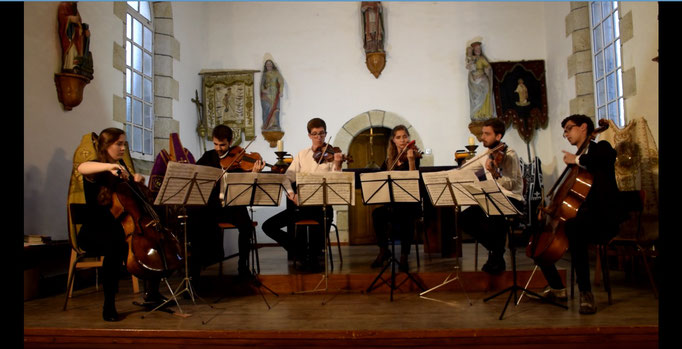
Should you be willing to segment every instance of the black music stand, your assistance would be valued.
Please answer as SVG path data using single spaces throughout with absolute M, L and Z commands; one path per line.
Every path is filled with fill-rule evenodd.
M 512 240 L 512 226 L 508 221 L 508 217 L 519 215 L 520 213 L 502 192 L 494 179 L 480 182 L 481 187 L 477 188 L 469 186 L 465 186 L 477 201 L 487 216 L 494 215 L 501 215 L 508 223 L 508 241 Z M 507 292 L 511 292 L 500 315 L 499 320 L 502 320 L 510 301 L 513 295 L 516 304 L 517 298 L 517 291 L 521 291 L 535 296 L 551 304 L 567 309 L 567 306 L 556 303 L 538 294 L 518 285 L 517 282 L 516 257 L 515 258 L 516 249 L 513 243 L 508 243 L 512 267 L 513 285 L 483 300 L 485 302 Z
M 224 196 L 224 206 L 249 206 L 251 214 L 251 221 L 253 221 L 253 206 L 279 206 L 279 202 L 281 195 L 282 183 L 285 178 L 284 174 L 254 173 L 226 173 L 224 179 L 225 185 Z M 257 271 L 255 267 L 256 262 L 257 246 L 255 246 L 255 227 L 251 224 L 252 234 L 250 239 L 251 245 L 251 256 L 252 260 L 251 267 L 253 277 L 250 281 L 257 289 L 269 310 L 271 308 L 265 296 L 261 290 L 261 287 L 278 297 L 278 294 L 262 283 L 258 276 L 259 270 Z
M 297 178 L 296 180 L 299 206 L 322 206 L 323 212 L 323 220 L 322 233 L 324 236 L 324 273 L 314 289 L 295 292 L 295 294 L 300 294 L 318 292 L 322 291 L 326 293 L 328 290 L 328 275 L 329 271 L 328 262 L 328 247 L 327 218 L 326 211 L 328 205 L 354 205 L 354 194 L 355 178 L 352 173 L 336 172 L 328 172 L 326 173 L 297 173 Z M 324 280 L 325 285 L 324 288 L 319 288 Z M 321 305 L 325 305 L 327 301 L 324 298 Z
M 456 228 L 455 239 L 460 237 L 459 231 L 458 216 L 461 205 L 473 205 L 477 204 L 475 200 L 467 190 L 461 186 L 465 183 L 473 183 L 474 179 L 468 179 L 462 178 L 467 173 L 447 171 L 437 173 L 423 173 L 422 177 L 429 196 L 434 206 L 446 207 L 451 206 L 455 212 L 455 224 Z M 460 286 L 467 298 L 470 306 L 473 304 L 466 291 L 460 277 L 461 261 L 460 249 L 456 249 L 458 254 L 455 258 L 455 262 L 454 271 L 447 275 L 444 281 L 440 284 L 419 294 L 419 296 L 425 299 L 441 302 L 451 305 L 451 303 L 423 296 L 428 293 L 448 284 L 456 280 L 459 281 Z M 454 278 L 450 277 L 455 274 Z
M 364 173 L 360 175 L 362 185 L 363 203 L 367 205 L 374 204 L 385 204 L 388 208 L 390 217 L 393 212 L 393 205 L 397 203 L 416 203 L 420 202 L 419 185 L 419 171 L 383 171 L 374 173 Z M 413 275 L 407 271 L 403 272 L 408 276 L 396 285 L 396 277 L 395 266 L 401 264 L 395 257 L 395 239 L 393 235 L 393 225 L 390 219 L 388 221 L 388 236 L 391 241 L 391 255 L 388 263 L 382 269 L 366 291 L 368 293 L 382 285 L 374 285 L 381 279 L 383 284 L 387 284 L 390 288 L 390 300 L 393 301 L 393 291 L 400 288 L 408 279 L 415 283 L 422 291 L 426 290 Z M 383 274 L 390 265 L 391 269 L 391 276 L 390 281 L 383 278 Z M 369 195 L 365 195 L 366 190 Z
M 206 206 L 210 193 L 214 185 L 216 175 L 222 172 L 220 169 L 206 166 L 175 162 L 169 162 L 165 176 L 154 204 L 157 205 L 181 205 L 186 213 L 186 206 Z M 148 314 L 164 306 L 172 300 L 175 302 L 181 314 L 185 314 L 180 307 L 176 297 L 185 292 L 188 292 L 193 303 L 196 304 L 195 297 L 200 299 L 211 308 L 214 308 L 197 295 L 192 286 L 189 275 L 187 245 L 188 247 L 187 234 L 187 213 L 177 217 L 182 219 L 181 225 L 184 225 L 184 246 L 185 276 L 174 292 L 164 277 L 164 280 L 173 296 L 146 314 L 141 317 L 143 318 Z

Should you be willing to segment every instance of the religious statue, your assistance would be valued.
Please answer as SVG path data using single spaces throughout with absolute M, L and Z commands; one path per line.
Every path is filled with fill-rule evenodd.
M 61 2 L 58 8 L 58 17 L 59 35 L 61 43 L 62 53 L 62 72 L 70 72 L 83 75 L 92 80 L 93 67 L 92 66 L 92 56 L 89 50 L 89 45 L 90 35 L 88 23 L 82 23 L 77 7 L 77 2 Z
M 385 34 L 384 30 L 383 13 L 383 9 L 380 1 L 363 1 L 361 5 L 361 9 L 363 28 L 363 45 L 366 55 L 366 64 L 371 73 L 377 78 L 385 66 L 384 38 Z
M 58 23 L 58 31 L 62 52 L 62 64 L 60 73 L 56 73 L 54 78 L 58 94 L 58 98 L 65 110 L 70 110 L 82 101 L 84 87 L 92 80 L 94 71 L 92 55 L 89 50 L 90 42 L 90 33 L 88 23 L 83 23 L 77 9 L 77 2 L 59 2 L 57 15 Z
M 519 100 L 514 103 L 518 106 L 527 106 L 531 103 L 528 100 L 528 90 L 524 83 L 523 79 L 519 77 L 517 87 L 515 91 L 518 95 L 518 99 Z
M 467 49 L 466 58 L 466 67 L 469 72 L 468 76 L 468 80 L 470 107 L 470 117 L 472 121 L 477 122 L 486 120 L 497 116 L 494 102 L 493 89 L 493 73 L 492 68 L 488 60 L 482 52 L 481 46 L 481 42 L 475 42 Z
M 282 76 L 272 60 L 268 60 L 265 62 L 260 85 L 260 96 L 261 100 L 263 121 L 262 130 L 265 131 L 281 131 L 280 122 L 280 110 L 281 98 L 283 94 L 284 81 Z

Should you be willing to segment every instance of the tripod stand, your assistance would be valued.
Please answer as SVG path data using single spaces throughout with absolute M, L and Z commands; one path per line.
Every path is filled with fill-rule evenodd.
M 460 238 L 458 221 L 460 206 L 457 199 L 457 195 L 466 192 L 457 186 L 457 193 L 453 190 L 454 183 L 450 181 L 449 177 L 452 173 L 447 173 L 443 175 L 439 174 L 428 174 L 424 173 L 422 176 L 426 187 L 430 197 L 435 206 L 453 206 L 455 215 L 455 239 Z M 419 294 L 420 297 L 431 300 L 436 300 L 431 298 L 425 297 L 426 294 L 450 283 L 457 279 L 469 302 L 469 306 L 473 304 L 471 300 L 466 292 L 459 273 L 460 271 L 461 249 L 458 243 L 458 248 L 456 249 L 458 253 L 455 259 L 454 271 L 449 274 L 442 283 L 434 287 Z M 451 195 L 443 195 L 447 191 Z M 463 200 L 470 199 L 467 195 Z M 455 274 L 454 278 L 450 277 Z M 443 303 L 450 304 L 448 302 Z M 442 188 L 439 192 L 437 191 Z
M 517 291 L 521 291 L 537 297 L 551 304 L 567 309 L 567 306 L 556 303 L 538 294 L 518 285 L 517 282 L 516 255 L 516 248 L 512 242 L 512 226 L 507 219 L 507 215 L 501 210 L 496 201 L 491 198 L 490 193 L 483 191 L 483 195 L 485 195 L 486 201 L 492 203 L 494 207 L 505 220 L 507 220 L 508 226 L 508 246 L 510 253 L 512 267 L 513 285 L 483 300 L 485 302 L 503 294 L 509 291 L 509 295 L 498 320 L 502 320 L 508 306 L 513 295 L 515 304 L 517 301 Z
M 225 180 L 225 189 L 224 194 L 225 202 L 224 206 L 248 206 L 250 210 L 250 221 L 253 222 L 253 206 L 256 204 L 260 206 L 278 206 L 281 193 L 282 174 L 239 173 L 227 173 Z M 258 276 L 260 271 L 256 269 L 257 258 L 257 246 L 255 246 L 255 227 L 251 223 L 251 236 L 249 240 L 251 247 L 251 269 L 252 275 L 249 281 L 256 288 L 263 299 L 268 309 L 272 309 L 270 305 L 261 289 L 264 288 L 272 294 L 278 297 L 279 295 L 271 289 L 262 283 Z
M 398 284 L 396 284 L 396 275 L 395 266 L 401 264 L 395 257 L 395 241 L 393 224 L 392 219 L 393 217 L 394 205 L 397 201 L 394 191 L 394 186 L 400 190 L 402 194 L 409 194 L 405 196 L 401 195 L 401 202 L 419 202 L 418 194 L 419 190 L 418 181 L 419 175 L 419 171 L 384 171 L 386 172 L 360 174 L 363 184 L 363 200 L 364 198 L 365 190 L 373 191 L 367 200 L 365 200 L 365 204 L 380 203 L 385 203 L 389 213 L 387 222 L 388 227 L 387 231 L 391 244 L 391 253 L 388 264 L 384 266 L 377 276 L 366 290 L 367 294 L 381 285 L 374 286 L 380 280 L 390 288 L 390 300 L 393 301 L 393 296 L 394 290 L 399 289 L 407 280 L 411 280 L 415 284 L 423 291 L 426 290 L 413 275 L 407 271 L 403 272 L 408 276 Z M 382 275 L 391 266 L 391 274 L 390 281 L 383 278 Z M 400 185 L 397 181 L 407 181 L 405 186 Z M 396 180 L 391 176 L 396 176 L 400 178 Z M 379 183 L 377 187 L 375 183 Z M 416 192 L 416 196 L 412 194 Z
M 295 292 L 295 294 L 303 294 L 323 291 L 327 294 L 328 288 L 329 273 L 328 236 L 327 211 L 328 205 L 350 205 L 353 203 L 352 196 L 354 185 L 354 175 L 351 173 L 336 173 L 335 172 L 322 174 L 297 174 L 297 190 L 300 199 L 299 206 L 322 206 L 323 216 L 322 234 L 324 235 L 324 272 L 317 284 L 312 290 L 307 290 Z M 323 298 L 322 305 L 326 304 L 327 300 Z M 324 282 L 324 288 L 319 287 Z

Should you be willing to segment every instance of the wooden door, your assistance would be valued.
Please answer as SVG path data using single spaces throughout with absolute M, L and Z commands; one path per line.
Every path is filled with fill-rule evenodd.
M 353 140 L 349 148 L 349 153 L 353 158 L 353 162 L 348 164 L 348 168 L 379 168 L 386 158 L 386 150 L 391 130 L 387 128 L 377 128 L 369 129 L 357 135 Z M 376 243 L 376 238 L 372 224 L 372 210 L 378 206 L 375 205 L 367 206 L 362 203 L 362 194 L 360 189 L 356 189 L 355 195 L 356 199 L 355 206 L 349 206 L 349 245 L 359 245 L 372 244 Z

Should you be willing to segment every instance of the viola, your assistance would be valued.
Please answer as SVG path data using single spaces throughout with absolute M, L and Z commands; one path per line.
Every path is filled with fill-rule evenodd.
M 341 148 L 332 146 L 328 143 L 324 143 L 319 147 L 313 150 L 313 159 L 318 163 L 326 162 L 330 162 L 334 161 L 334 154 L 338 153 L 342 153 Z M 351 163 L 353 162 L 352 156 L 343 154 L 342 162 L 346 162 Z
M 565 221 L 575 217 L 580 207 L 587 197 L 593 182 L 593 177 L 588 171 L 576 165 L 568 165 L 564 171 L 549 191 L 548 196 L 552 196 L 550 204 L 546 207 L 539 206 L 539 218 L 545 217 L 545 224 L 544 229 L 531 237 L 526 248 L 526 255 L 534 260 L 539 264 L 553 264 L 561 258 L 568 248 L 568 239 L 565 232 Z M 608 122 L 602 119 L 599 123 L 599 127 L 586 139 L 577 151 L 576 155 L 584 154 L 591 140 L 595 138 L 597 134 L 609 128 Z
M 127 270 L 133 275 L 142 279 L 168 276 L 172 271 L 180 268 L 184 262 L 179 241 L 172 232 L 161 225 L 159 217 L 151 203 L 152 194 L 146 186 L 133 181 L 133 177 L 127 169 L 124 163 L 120 162 L 129 174 L 128 179 L 116 185 L 112 194 L 112 206 L 110 210 L 114 217 L 121 222 L 129 248 L 128 257 L 126 263 Z
M 495 179 L 501 178 L 501 170 L 500 166 L 504 160 L 508 146 L 505 143 L 501 142 L 489 152 L 489 159 L 493 162 L 494 169 L 491 173 Z

